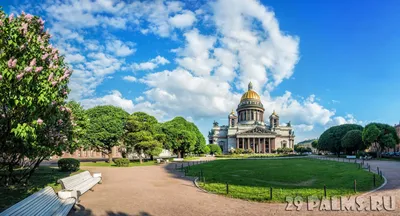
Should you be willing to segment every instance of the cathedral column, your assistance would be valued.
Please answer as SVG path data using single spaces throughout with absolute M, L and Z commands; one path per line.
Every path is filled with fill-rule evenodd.
M 255 152 L 255 138 L 253 138 L 253 152 Z
M 245 145 L 245 141 L 243 137 L 242 139 L 242 148 L 244 151 L 245 146 L 244 148 Z
M 238 150 L 239 146 L 239 138 L 236 138 L 236 147 Z
M 247 149 L 250 149 L 250 138 L 247 138 Z
M 261 139 L 262 138 L 258 138 L 258 150 L 257 148 L 258 153 L 261 153 L 262 152 Z
M 265 155 L 266 151 L 266 138 L 263 138 L 263 152 Z
M 269 145 L 269 153 L 271 153 L 271 138 L 269 138 L 268 147 Z

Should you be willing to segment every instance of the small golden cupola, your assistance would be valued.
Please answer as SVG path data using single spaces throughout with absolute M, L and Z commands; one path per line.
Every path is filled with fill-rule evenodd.
M 260 101 L 260 96 L 254 91 L 253 90 L 253 85 L 251 81 L 248 85 L 248 91 L 243 94 L 240 101 L 242 102 L 242 101 L 250 99 L 251 100 L 255 100 Z

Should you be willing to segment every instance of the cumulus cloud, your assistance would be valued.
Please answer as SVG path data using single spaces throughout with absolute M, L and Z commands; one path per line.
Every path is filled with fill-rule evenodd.
M 169 18 L 169 23 L 173 26 L 177 28 L 186 28 L 192 26 L 193 24 L 196 20 L 195 14 L 192 11 L 186 10 L 181 13 L 182 14 L 177 14 L 174 16 Z
M 161 56 L 157 56 L 157 57 L 152 59 L 147 62 L 137 63 L 132 64 L 131 67 L 134 70 L 138 70 L 136 71 L 143 70 L 152 70 L 156 68 L 161 65 L 169 64 L 170 62 L 165 58 Z
M 91 108 L 100 105 L 112 105 L 123 108 L 125 110 L 130 113 L 132 113 L 134 109 L 134 105 L 132 101 L 128 99 L 122 97 L 122 94 L 117 90 L 113 90 L 110 94 L 100 97 L 88 99 L 81 100 L 81 103 L 83 107 L 87 108 Z
M 128 56 L 132 54 L 137 50 L 131 47 L 135 44 L 127 42 L 125 43 L 119 40 L 111 40 L 106 43 L 106 47 L 109 52 L 114 53 L 115 53 L 115 55 L 122 57 Z
M 124 76 L 123 79 L 124 80 L 131 82 L 136 82 L 137 80 L 137 78 L 133 76 Z

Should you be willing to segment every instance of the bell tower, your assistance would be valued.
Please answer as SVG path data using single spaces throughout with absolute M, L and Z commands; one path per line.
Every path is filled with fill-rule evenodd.
M 269 118 L 270 120 L 270 127 L 273 128 L 278 127 L 279 125 L 279 117 L 277 113 L 276 114 L 275 109 L 272 114 L 271 114 Z

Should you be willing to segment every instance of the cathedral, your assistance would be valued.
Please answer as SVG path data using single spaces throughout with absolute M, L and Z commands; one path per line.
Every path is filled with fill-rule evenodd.
M 258 94 L 253 89 L 251 81 L 248 86 L 248 91 L 243 94 L 236 110 L 236 113 L 232 110 L 228 117 L 228 125 L 219 126 L 219 124 L 214 121 L 212 130 L 209 133 L 209 144 L 217 144 L 220 146 L 224 153 L 228 153 L 230 150 L 238 148 L 246 150 L 249 149 L 256 153 L 273 153 L 277 149 L 283 147 L 294 148 L 294 132 L 289 121 L 285 126 L 279 124 L 279 115 L 274 111 L 269 117 L 269 125 L 264 120 L 264 112 L 265 110 Z

